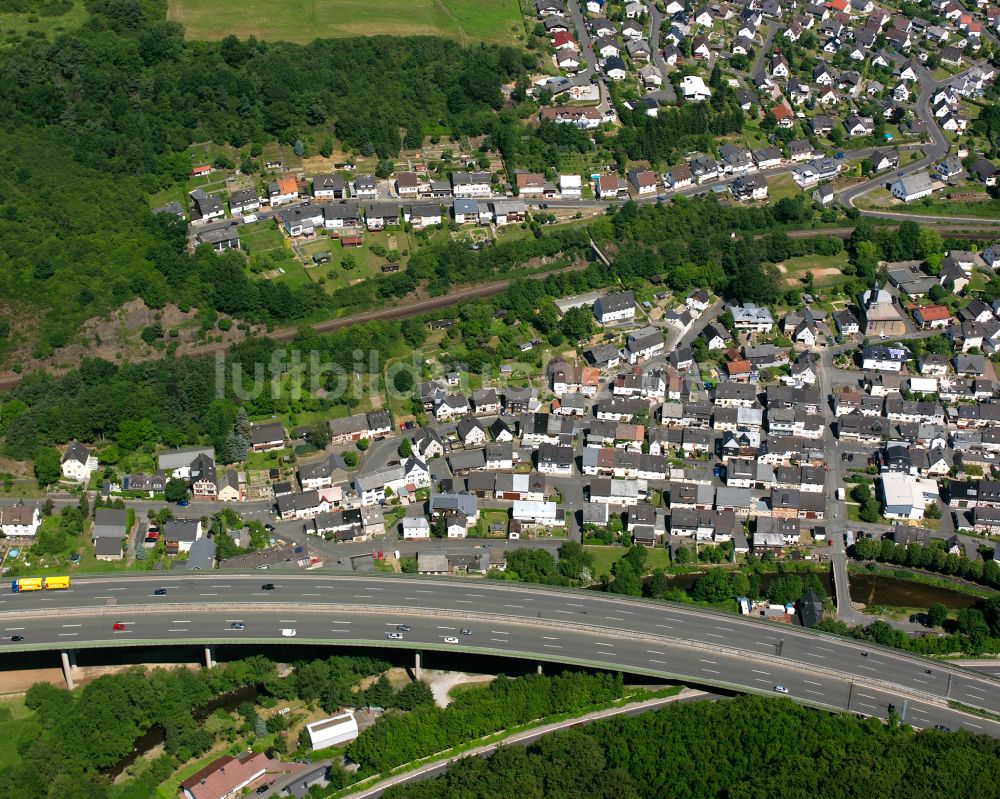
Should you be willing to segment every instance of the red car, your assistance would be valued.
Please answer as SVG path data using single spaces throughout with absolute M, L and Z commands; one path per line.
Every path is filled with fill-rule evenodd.
M 116 631 L 121 631 L 126 630 L 126 625 L 123 623 L 114 623 L 113 626 L 113 630 Z

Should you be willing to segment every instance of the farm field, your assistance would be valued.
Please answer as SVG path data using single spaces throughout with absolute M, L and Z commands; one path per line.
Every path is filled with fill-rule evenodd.
M 269 0 L 247 0 L 235 7 L 227 0 L 169 0 L 168 18 L 184 25 L 188 39 L 220 39 L 233 33 L 242 39 L 252 35 L 262 39 L 304 43 L 318 38 L 383 35 L 435 35 L 458 39 L 464 43 L 478 41 L 512 44 L 518 35 L 525 35 L 517 0 L 388 0 L 382 3 L 371 3 L 364 0 L 288 0 L 282 4 Z

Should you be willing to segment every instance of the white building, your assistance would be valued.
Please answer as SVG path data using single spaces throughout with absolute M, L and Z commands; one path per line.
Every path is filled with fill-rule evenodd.
M 314 751 L 354 740 L 358 736 L 359 730 L 357 722 L 351 711 L 346 711 L 330 718 L 315 721 L 306 725 L 306 729 L 310 738 L 311 749 Z
M 17 505 L 0 507 L 0 530 L 6 538 L 34 537 L 40 525 L 40 511 L 38 506 L 31 506 Z
M 898 179 L 891 184 L 890 189 L 892 196 L 905 202 L 911 202 L 922 198 L 931 195 L 933 191 L 933 186 L 930 176 L 925 172 L 913 174 Z
M 884 504 L 883 516 L 890 519 L 901 519 L 918 520 L 923 518 L 925 509 L 925 496 L 918 479 L 906 474 L 888 472 L 881 475 Z
M 702 101 L 710 99 L 711 95 L 711 91 L 706 85 L 704 81 L 701 77 L 692 75 L 683 76 L 682 83 L 682 89 L 685 99 L 691 101 Z
M 64 479 L 80 483 L 87 483 L 92 473 L 98 466 L 98 459 L 89 449 L 78 442 L 74 440 L 71 441 L 61 459 L 61 472 Z
M 430 526 L 428 520 L 422 517 L 405 517 L 402 521 L 403 540 L 425 540 L 430 538 Z
M 560 175 L 559 180 L 559 187 L 561 195 L 565 197 L 574 197 L 579 198 L 582 193 L 582 179 L 580 175 Z

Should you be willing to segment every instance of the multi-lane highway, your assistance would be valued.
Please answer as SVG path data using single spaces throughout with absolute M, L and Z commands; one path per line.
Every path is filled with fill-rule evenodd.
M 488 581 L 263 573 L 247 575 L 161 576 L 74 578 L 71 590 L 12 594 L 5 584 L 0 595 L 0 650 L 59 650 L 103 646 L 266 643 L 282 640 L 282 630 L 295 629 L 294 642 L 464 651 L 590 666 L 683 680 L 690 683 L 772 694 L 779 684 L 797 701 L 885 718 L 891 705 L 915 727 L 942 725 L 1000 737 L 1000 723 L 958 711 L 947 704 L 949 700 L 1000 714 L 1000 681 L 990 676 L 850 640 L 813 634 L 806 630 L 673 604 L 649 602 L 592 592 L 561 590 Z M 399 625 L 410 625 L 400 641 L 386 638 Z

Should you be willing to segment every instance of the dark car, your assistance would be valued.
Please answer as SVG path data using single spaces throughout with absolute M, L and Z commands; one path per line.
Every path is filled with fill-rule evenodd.
M 401 632 L 410 632 L 412 629 L 410 625 L 402 624 L 396 626 L 397 630 Z
M 265 793 L 269 790 L 269 786 L 267 785 L 261 785 L 256 789 L 255 793 L 257 794 L 261 794 Z
M 941 724 L 936 724 L 934 728 L 935 729 L 942 732 L 949 732 L 947 733 L 953 732 L 951 728 L 945 725 Z
M 267 591 L 271 591 L 275 589 L 275 585 L 272 583 L 266 583 L 261 585 L 261 590 Z
M 264 529 L 269 532 L 275 532 L 275 528 L 273 524 L 268 523 L 264 525 Z
M 20 635 L 14 635 L 12 636 L 11 637 L 11 642 L 22 642 L 24 641 L 24 637 Z
M 167 589 L 165 588 L 159 588 L 154 591 L 154 595 L 161 596 L 166 595 L 167 593 Z

